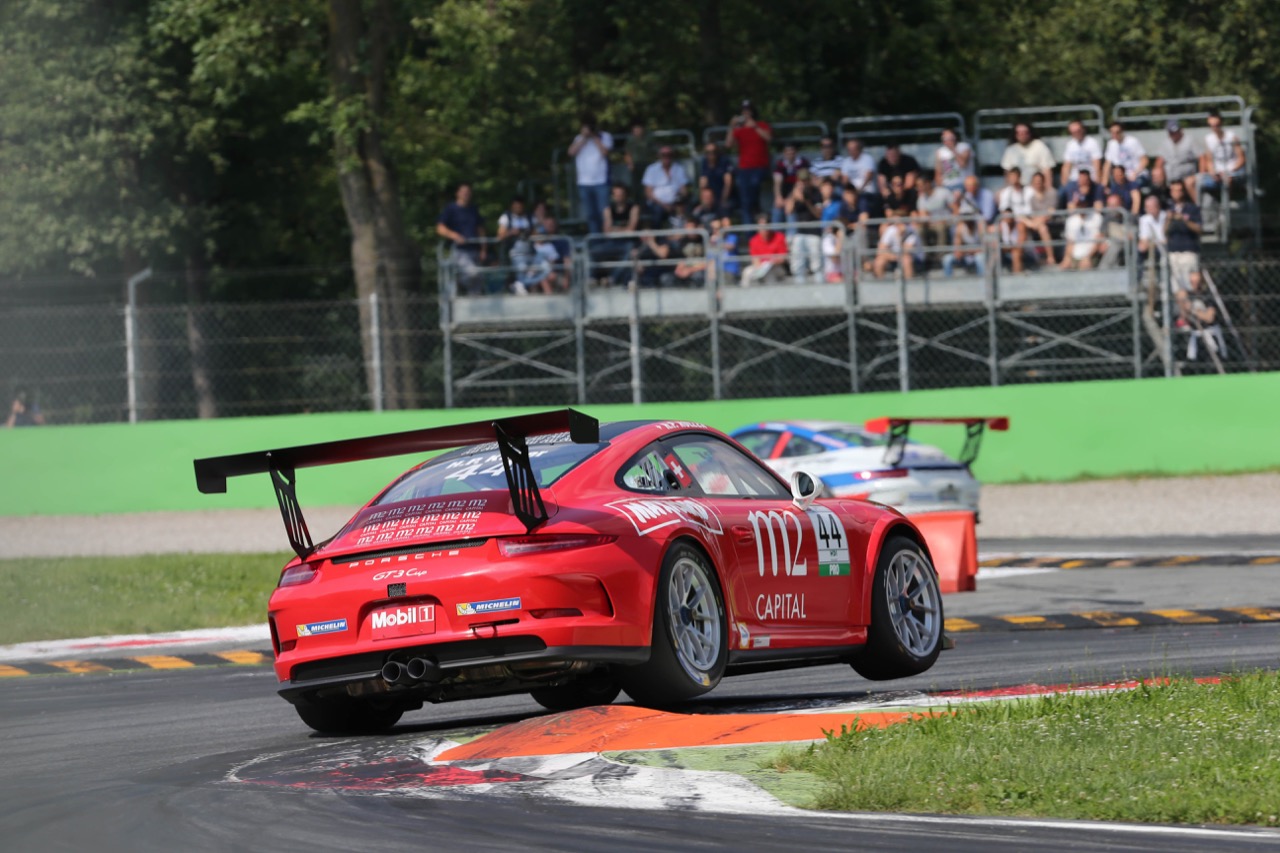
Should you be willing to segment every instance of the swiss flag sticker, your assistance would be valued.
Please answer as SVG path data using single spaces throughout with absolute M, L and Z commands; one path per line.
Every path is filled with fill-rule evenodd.
M 692 477 L 680 461 L 676 458 L 674 454 L 668 453 L 663 460 L 669 469 L 675 476 L 682 488 L 689 488 L 693 482 Z

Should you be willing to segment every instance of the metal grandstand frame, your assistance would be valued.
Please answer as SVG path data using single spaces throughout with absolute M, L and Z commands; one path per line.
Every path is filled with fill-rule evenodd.
M 787 144 L 796 144 L 799 148 L 818 143 L 822 137 L 830 135 L 827 123 L 818 119 L 809 121 L 769 122 L 773 132 L 770 147 L 776 150 Z M 729 125 L 714 125 L 704 129 L 702 135 L 703 144 L 714 141 L 722 144 L 729 130 Z
M 905 278 L 901 267 L 878 279 L 864 270 L 875 249 L 858 238 L 844 240 L 839 282 L 803 283 L 790 279 L 743 288 L 727 274 L 709 234 L 697 228 L 680 231 L 682 237 L 696 237 L 714 266 L 710 280 L 695 288 L 658 281 L 685 258 L 598 260 L 598 246 L 616 238 L 641 239 L 642 233 L 591 237 L 575 244 L 575 281 L 570 293 L 535 297 L 453 295 L 451 274 L 442 275 L 441 305 L 446 405 L 466 404 L 472 392 L 487 391 L 501 398 L 526 385 L 555 387 L 548 397 L 567 402 L 641 402 L 677 392 L 654 393 L 654 372 L 680 372 L 685 386 L 710 399 L 757 396 L 763 374 L 801 375 L 809 391 L 828 393 L 1031 382 L 1070 378 L 1137 377 L 1171 369 L 1154 351 L 1159 341 L 1142 336 L 1145 293 L 1139 286 L 1134 221 L 1121 210 L 1125 236 L 1119 267 L 1064 271 L 1041 266 L 1013 276 L 1003 269 L 1010 249 L 994 235 L 977 246 L 985 261 L 980 275 L 959 266 L 959 275 L 944 276 L 937 263 L 954 248 L 948 244 L 924 249 L 917 277 Z M 592 286 L 619 268 L 641 286 Z M 755 229 L 737 225 L 725 233 L 743 237 Z M 867 222 L 867 228 L 888 226 L 893 220 Z M 818 222 L 800 229 L 830 227 Z

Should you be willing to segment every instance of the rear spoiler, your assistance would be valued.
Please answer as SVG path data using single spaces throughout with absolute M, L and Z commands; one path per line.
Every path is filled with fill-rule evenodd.
M 888 433 L 888 441 L 884 462 L 894 467 L 900 463 L 905 452 L 909 430 L 912 423 L 950 424 L 964 424 L 966 428 L 966 439 L 958 460 L 965 465 L 969 465 L 977 458 L 984 430 L 988 428 L 995 431 L 1007 431 L 1009 427 L 1009 417 L 884 418 L 869 419 L 863 424 L 866 431 L 878 434 Z
M 198 490 L 204 494 L 226 493 L 228 477 L 264 473 L 270 474 L 290 544 L 299 557 L 306 558 L 315 549 L 296 497 L 296 469 L 365 460 L 497 442 L 515 513 L 530 532 L 548 518 L 530 462 L 526 437 L 567 431 L 574 443 L 595 443 L 599 441 L 599 421 L 571 408 L 529 415 L 269 450 L 193 460 Z

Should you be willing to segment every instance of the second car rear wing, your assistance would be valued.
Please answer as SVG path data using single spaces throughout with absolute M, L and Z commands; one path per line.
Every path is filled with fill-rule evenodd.
M 957 461 L 968 466 L 977 458 L 985 428 L 997 431 L 1007 431 L 1009 427 L 1009 417 L 957 417 L 877 418 L 866 421 L 863 426 L 869 433 L 889 433 L 884 462 L 891 466 L 897 466 L 901 461 L 905 452 L 910 427 L 912 423 L 947 424 L 963 424 L 966 428 L 965 442 Z
M 528 415 L 246 453 L 193 460 L 198 490 L 205 494 L 225 493 L 228 477 L 269 472 L 290 544 L 302 559 L 315 549 L 296 496 L 296 469 L 301 468 L 366 460 L 496 442 L 502 460 L 515 514 L 530 531 L 548 518 L 532 468 L 526 437 L 567 431 L 573 443 L 595 443 L 599 441 L 599 421 L 571 408 Z

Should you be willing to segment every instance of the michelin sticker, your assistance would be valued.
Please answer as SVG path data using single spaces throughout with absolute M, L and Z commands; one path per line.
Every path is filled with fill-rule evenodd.
M 521 606 L 521 597 L 467 603 L 458 603 L 456 607 L 458 616 L 472 616 L 504 611 L 519 610 Z
M 815 507 L 807 510 L 817 540 L 818 552 L 818 575 L 823 577 L 832 576 L 849 576 L 851 572 L 851 563 L 848 539 L 842 522 L 833 511 L 822 507 Z
M 347 631 L 347 619 L 340 619 L 296 625 L 298 637 L 306 637 Z

